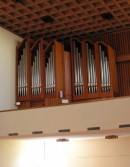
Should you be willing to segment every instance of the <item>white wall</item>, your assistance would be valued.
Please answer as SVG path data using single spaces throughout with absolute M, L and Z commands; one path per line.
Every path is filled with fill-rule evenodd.
M 16 109 L 15 102 L 15 70 L 16 64 L 15 66 L 16 58 L 16 46 L 18 42 L 22 40 L 21 38 L 6 30 L 0 27 L 0 110 Z
M 55 140 L 51 140 L 45 141 L 43 139 L 33 140 L 12 140 L 6 139 L 8 140 L 0 140 L 0 166 L 3 167 L 62 167 L 117 167 L 129 167 L 130 165 L 130 137 L 125 138 L 124 136 L 124 138 L 112 139 L 113 140 L 100 139 L 96 139 L 88 140 L 84 139 L 80 140 L 71 140 L 68 142 L 56 142 Z

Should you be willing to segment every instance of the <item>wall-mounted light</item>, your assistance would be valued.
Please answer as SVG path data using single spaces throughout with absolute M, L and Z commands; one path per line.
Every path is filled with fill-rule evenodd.
M 68 139 L 64 138 L 60 138 L 55 141 L 60 142 L 68 142 L 70 140 Z
M 119 137 L 116 135 L 109 135 L 105 136 L 105 139 L 117 139 Z

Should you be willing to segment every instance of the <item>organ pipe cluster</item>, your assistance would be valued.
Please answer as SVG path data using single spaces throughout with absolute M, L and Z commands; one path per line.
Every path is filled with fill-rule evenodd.
M 23 97 L 21 96 L 26 96 L 27 94 L 27 44 L 25 41 L 25 44 L 22 49 L 21 48 L 19 52 L 18 63 L 18 96 Z
M 45 90 L 46 94 L 54 93 L 55 91 L 55 72 L 54 57 L 54 45 L 51 46 L 51 51 L 46 54 L 45 61 L 45 77 L 46 81 Z
M 82 56 L 80 50 L 81 50 L 76 44 L 75 40 L 73 43 L 74 53 L 74 77 L 75 81 L 74 85 L 75 89 L 74 87 L 75 91 L 75 95 L 80 95 L 84 93 L 84 84 L 83 75 L 83 71 Z
M 41 94 L 41 71 L 40 60 L 41 62 L 40 57 L 40 53 L 41 55 L 40 50 L 40 43 L 38 43 L 35 49 L 32 50 L 32 54 L 31 69 L 31 91 L 32 95 L 36 95 Z
M 101 91 L 104 92 L 109 92 L 110 90 L 110 74 L 109 65 L 108 54 L 107 50 L 104 49 L 104 45 L 103 47 L 100 43 L 99 47 L 100 61 L 100 68 L 101 82 Z
M 87 74 L 88 78 L 88 92 L 89 94 L 97 92 L 97 79 L 96 70 L 95 55 L 93 46 L 92 46 L 88 43 L 86 43 L 87 53 L 86 52 L 87 58 L 87 72 L 88 76 Z

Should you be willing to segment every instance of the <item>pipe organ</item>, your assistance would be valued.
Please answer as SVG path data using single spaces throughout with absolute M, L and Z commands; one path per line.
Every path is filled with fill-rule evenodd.
M 72 39 L 71 42 L 72 51 L 71 49 L 72 61 L 72 73 L 73 73 L 72 77 L 73 95 L 73 99 L 75 100 L 80 99 L 84 99 L 85 97 L 85 88 L 84 75 L 84 71 L 83 66 L 84 68 L 83 62 L 84 64 L 82 53 L 82 46 L 81 42 L 76 39 Z
M 74 38 L 71 41 L 71 51 L 64 51 L 64 47 L 63 44 L 55 40 L 51 41 L 50 43 L 46 43 L 42 38 L 33 43 L 32 48 L 28 39 L 24 40 L 17 49 L 17 72 L 16 101 L 21 103 L 19 104 L 19 108 L 54 105 L 62 103 L 62 99 L 74 100 L 78 100 L 96 98 L 112 97 L 118 95 L 118 87 L 117 74 L 116 67 L 115 54 L 114 50 L 108 45 L 102 42 L 96 42 L 94 45 L 90 40 L 85 40 L 81 42 L 78 39 Z
M 25 107 L 29 106 L 29 101 L 28 103 L 30 94 L 29 86 L 30 82 L 29 77 L 29 65 L 30 61 L 29 63 L 30 55 L 30 43 L 29 39 L 25 39 L 17 48 L 17 52 L 16 65 L 17 63 L 16 70 L 16 102 L 20 102 L 21 104 L 21 106 Z

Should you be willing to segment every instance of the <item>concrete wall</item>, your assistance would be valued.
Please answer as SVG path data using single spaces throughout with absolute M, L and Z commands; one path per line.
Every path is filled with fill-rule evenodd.
M 15 102 L 15 76 L 16 70 L 15 72 L 16 63 L 15 65 L 16 59 L 16 47 L 18 42 L 22 40 L 21 38 L 6 30 L 0 27 L 0 110 L 16 109 Z

